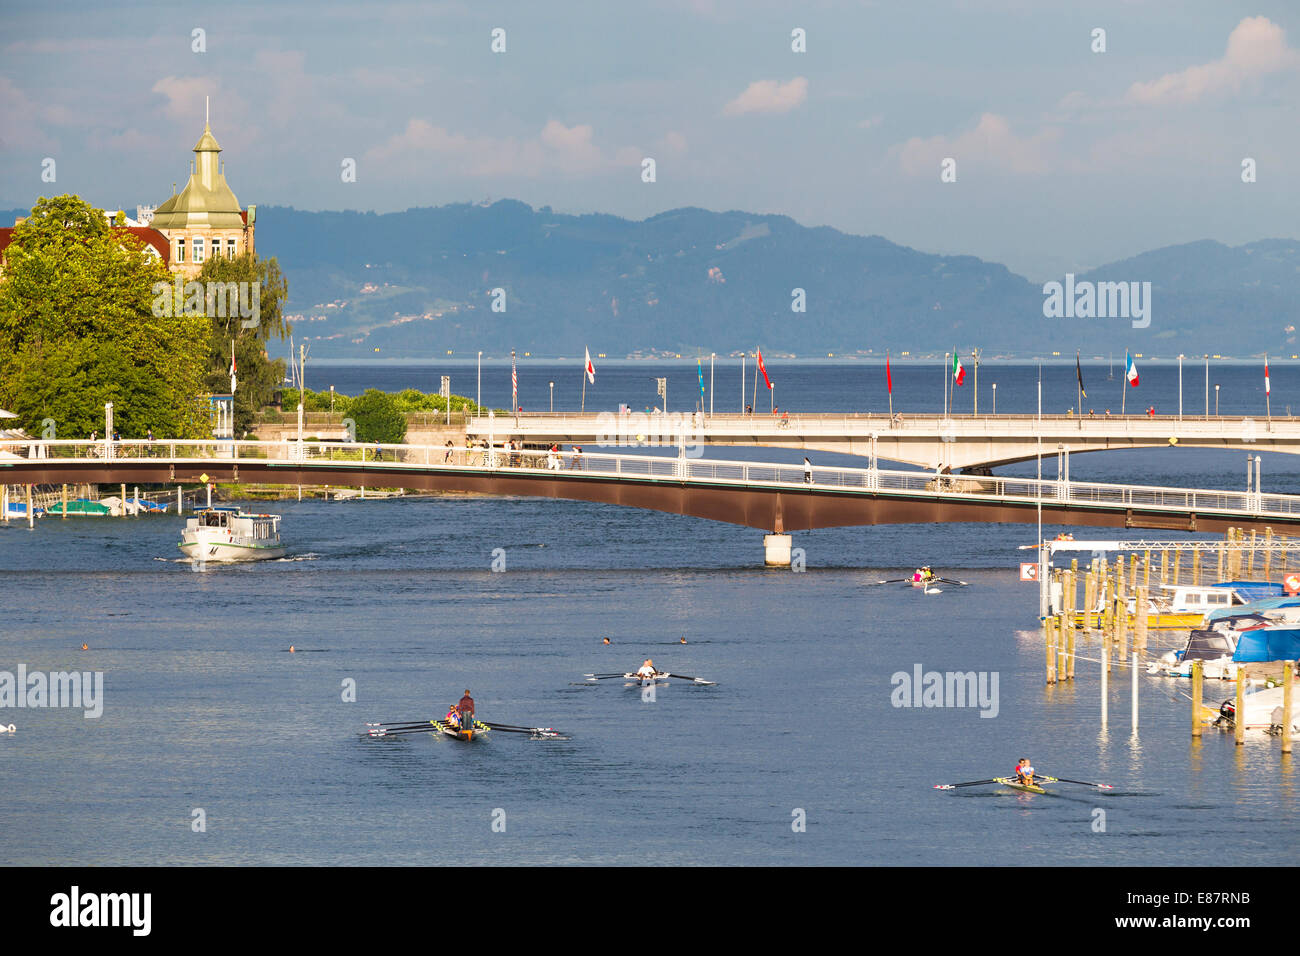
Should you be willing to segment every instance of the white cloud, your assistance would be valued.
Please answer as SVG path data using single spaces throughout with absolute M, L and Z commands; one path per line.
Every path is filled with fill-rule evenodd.
M 1157 105 L 1169 103 L 1193 103 L 1210 96 L 1235 93 L 1251 80 L 1268 74 L 1297 69 L 1300 65 L 1300 55 L 1287 46 L 1285 31 L 1264 16 L 1243 18 L 1229 35 L 1225 56 L 1206 64 L 1191 67 L 1180 72 L 1167 74 L 1153 81 L 1134 83 L 1126 93 L 1126 101 L 1142 105 Z
M 966 164 L 999 168 L 1005 172 L 1020 174 L 1043 174 L 1056 168 L 1060 131 L 1055 128 L 1047 128 L 1031 135 L 1021 136 L 1013 132 L 1007 119 L 997 114 L 985 113 L 973 129 L 952 137 L 942 135 L 925 139 L 914 137 L 893 149 L 904 172 L 910 175 L 938 176 L 940 161 L 949 157 L 956 159 L 959 171 Z
M 431 162 L 439 165 L 442 171 L 473 177 L 508 175 L 534 177 L 552 173 L 578 175 L 639 163 L 641 152 L 628 146 L 609 154 L 595 143 L 593 127 L 584 123 L 569 127 L 556 120 L 549 120 L 534 138 L 474 136 L 453 132 L 420 119 L 411 119 L 404 131 L 368 151 L 365 156 L 376 163 L 387 173 L 396 174 L 423 168 Z
M 784 84 L 774 80 L 763 80 L 753 82 L 738 96 L 727 104 L 724 111 L 727 115 L 739 115 L 758 112 L 769 113 L 785 113 L 801 105 L 807 98 L 808 82 L 805 77 L 797 77 Z

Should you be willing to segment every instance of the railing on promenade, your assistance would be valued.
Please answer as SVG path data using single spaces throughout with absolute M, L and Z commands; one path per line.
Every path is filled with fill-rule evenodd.
M 500 443 L 465 446 L 283 441 L 9 441 L 0 443 L 0 482 L 5 482 L 5 465 L 40 460 L 48 466 L 62 462 L 95 462 L 106 465 L 148 459 L 172 465 L 201 465 L 206 462 L 345 464 L 386 472 L 383 481 L 400 486 L 400 472 L 428 469 L 474 472 L 508 472 L 534 478 L 576 473 L 590 477 L 773 486 L 806 490 L 824 488 L 969 501 L 1030 503 L 1166 510 L 1179 513 L 1229 513 L 1262 516 L 1300 516 L 1300 496 L 1240 491 L 1111 484 L 1070 480 L 941 474 L 873 468 L 813 467 L 809 473 L 803 465 L 719 460 L 679 456 L 622 454 L 508 448 Z

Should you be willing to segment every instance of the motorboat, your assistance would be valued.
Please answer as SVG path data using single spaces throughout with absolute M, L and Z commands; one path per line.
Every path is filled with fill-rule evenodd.
M 287 549 L 282 545 L 279 530 L 280 515 L 246 513 L 237 508 L 208 508 L 198 512 L 188 520 L 178 548 L 195 561 L 234 562 L 270 559 L 282 557 Z

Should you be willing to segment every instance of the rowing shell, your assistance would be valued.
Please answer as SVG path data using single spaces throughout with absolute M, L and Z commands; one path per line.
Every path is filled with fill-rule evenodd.
M 430 722 L 444 735 L 459 740 L 468 742 L 482 737 L 490 729 L 475 720 L 472 728 L 455 728 L 443 721 L 435 720 Z
M 1036 785 L 1028 785 L 1022 784 L 1011 778 L 1006 777 L 994 778 L 996 783 L 1018 790 L 1031 793 L 1045 794 L 1048 792 L 1043 788 Z

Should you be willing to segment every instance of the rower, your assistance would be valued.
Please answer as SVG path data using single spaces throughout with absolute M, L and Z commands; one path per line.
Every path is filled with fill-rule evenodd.
M 639 678 L 654 678 L 657 674 L 652 660 L 647 658 L 644 663 L 634 674 Z
M 457 707 L 462 723 L 466 727 L 472 727 L 474 722 L 475 705 L 470 693 L 469 689 L 466 689 Z
M 449 705 L 449 709 L 444 721 L 453 729 L 460 729 L 461 723 L 459 714 L 457 710 L 457 704 Z
M 924 576 L 923 569 L 918 568 L 914 572 L 913 578 L 912 580 L 914 584 L 918 584 L 922 582 Z
M 1016 766 L 1015 773 L 1018 783 L 1028 786 L 1033 786 L 1035 771 L 1028 757 L 1022 757 Z

